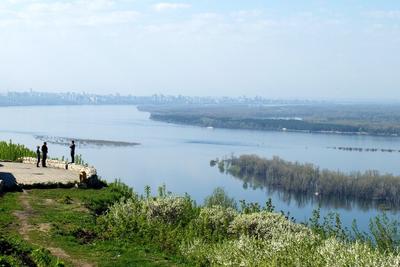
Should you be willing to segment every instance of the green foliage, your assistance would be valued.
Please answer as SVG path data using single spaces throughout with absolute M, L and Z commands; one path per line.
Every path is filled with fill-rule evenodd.
M 54 260 L 51 255 L 49 251 L 45 249 L 41 248 L 42 249 L 36 249 L 32 251 L 32 257 L 34 260 L 37 266 L 40 267 L 54 266 L 55 265 Z
M 96 214 L 102 214 L 113 204 L 117 202 L 121 199 L 128 199 L 133 197 L 137 194 L 133 192 L 133 189 L 124 184 L 120 180 L 116 180 L 116 181 L 108 185 L 106 189 L 106 193 L 102 194 L 92 194 L 84 198 L 85 206 Z
M 165 185 L 159 187 L 157 196 L 150 195 L 151 190 L 147 190 L 146 196 L 140 196 L 119 180 L 100 190 L 84 189 L 33 190 L 28 193 L 32 196 L 33 223 L 51 222 L 52 228 L 48 234 L 39 233 L 34 240 L 43 242 L 51 235 L 53 245 L 62 247 L 71 255 L 84 255 L 104 266 L 120 266 L 147 265 L 143 258 L 155 257 L 158 253 L 164 257 L 165 262 L 158 257 L 150 265 L 171 265 L 170 258 L 176 259 L 190 266 L 393 266 L 397 266 L 400 259 L 398 252 L 399 243 L 398 224 L 383 216 L 371 221 L 371 235 L 358 232 L 354 234 L 344 229 L 338 215 L 333 213 L 321 218 L 319 210 L 315 211 L 308 225 L 298 224 L 290 220 L 283 214 L 275 212 L 270 198 L 263 207 L 258 204 L 241 201 L 241 206 L 239 211 L 227 205 L 196 206 L 189 196 L 176 196 L 166 190 Z M 64 266 L 43 249 L 26 247 L 20 240 L 2 242 L 0 237 L 0 250 L 7 251 L 11 242 L 12 252 L 0 253 L 0 263 L 6 266 Z M 82 210 L 80 204 L 84 199 L 86 207 L 98 207 L 98 202 L 104 212 L 96 213 Z M 68 199 L 68 201 L 53 201 L 51 205 L 43 199 L 61 200 Z M 141 257 L 142 261 L 135 259 L 136 254 Z M 12 197 L 6 202 L 14 203 Z M 25 260 L 31 260 L 30 265 Z M 26 255 L 21 257 L 15 255 Z
M 322 238 L 326 239 L 332 237 L 334 237 L 343 241 L 348 241 L 354 238 L 355 234 L 354 236 L 348 229 L 343 228 L 339 214 L 335 212 L 329 212 L 326 216 L 322 218 L 322 224 L 321 221 L 320 212 L 320 208 L 313 210 L 312 216 L 309 220 L 308 226 L 316 233 L 320 235 Z
M 267 201 L 265 206 L 264 209 L 266 212 L 274 212 L 275 208 L 276 207 L 272 204 L 272 200 L 270 197 Z
M 1 233 L 0 238 L 0 266 L 36 266 L 40 267 L 59 266 L 63 266 L 63 263 L 56 258 L 50 254 L 50 252 L 42 248 L 35 249 L 24 241 L 16 237 L 7 237 L 2 235 L 5 233 Z
M 67 204 L 71 204 L 73 203 L 73 199 L 69 196 L 67 195 L 65 196 L 63 196 L 59 201 L 62 203 Z
M 208 242 L 224 240 L 227 236 L 228 230 L 230 224 L 235 218 L 239 214 L 236 210 L 229 207 L 224 207 L 216 205 L 216 206 L 207 207 L 203 207 L 194 223 L 197 232 L 197 236 L 201 237 Z
M 396 220 L 390 220 L 385 213 L 383 213 L 371 219 L 369 226 L 369 233 L 359 231 L 355 220 L 351 229 L 343 228 L 339 214 L 331 212 L 322 218 L 320 216 L 320 209 L 313 210 L 313 214 L 308 223 L 309 228 L 324 239 L 332 238 L 332 237 L 345 242 L 359 242 L 376 248 L 382 252 L 397 252 L 400 247 L 400 223 Z
M 148 186 L 145 186 L 144 190 L 145 192 L 145 196 L 147 199 L 150 198 L 151 194 L 151 187 L 147 185 Z
M 207 207 L 217 206 L 221 206 L 225 208 L 228 208 L 237 209 L 237 205 L 235 199 L 228 196 L 228 195 L 224 189 L 220 187 L 216 187 L 218 188 L 215 188 L 212 194 L 205 199 L 204 204 Z
M 1 256 L 0 254 L 0 266 L 3 267 L 7 267 L 22 266 L 23 264 L 23 262 L 12 256 Z
M 188 106 L 164 105 L 162 107 L 148 106 L 143 109 L 152 113 L 150 119 L 182 124 L 195 125 L 205 127 L 211 126 L 217 128 L 244 129 L 274 131 L 282 131 L 284 127 L 288 131 L 359 134 L 366 134 L 383 136 L 396 136 L 400 135 L 399 119 L 400 109 L 399 105 L 388 105 L 370 104 L 366 105 L 340 104 L 341 105 L 325 103 L 324 105 L 317 105 L 313 104 L 305 105 L 282 105 L 277 108 L 276 106 L 242 105 L 222 104 L 214 105 L 201 106 L 190 108 Z
M 75 155 L 75 159 L 73 160 L 75 160 L 75 164 L 86 166 L 88 165 L 83 159 L 83 158 L 81 154 L 77 154 L 79 155 Z
M 137 195 L 131 189 L 118 181 L 109 186 L 98 190 L 73 188 L 71 189 L 59 189 L 45 190 L 33 189 L 28 192 L 28 196 L 33 210 L 29 220 L 32 225 L 48 224 L 49 228 L 45 234 L 37 227 L 33 227 L 29 234 L 31 242 L 46 247 L 50 244 L 55 248 L 60 248 L 66 252 L 69 256 L 65 260 L 66 265 L 71 266 L 78 261 L 91 263 L 96 266 L 171 266 L 173 261 L 158 250 L 154 249 L 149 249 L 149 243 L 144 246 L 138 241 L 123 239 L 105 239 L 102 225 L 97 223 L 96 219 L 101 217 L 91 210 L 85 208 L 86 205 L 93 207 L 96 206 L 92 201 L 97 202 L 99 198 L 110 200 L 109 206 L 120 202 L 126 202 L 132 199 Z M 38 259 L 46 261 L 46 255 L 42 255 L 41 251 L 37 251 Z M 56 266 L 63 266 L 63 262 L 55 262 Z M 67 203 L 62 200 L 66 197 L 71 201 Z M 20 264 L 12 266 L 27 266 Z M 118 199 L 113 203 L 111 199 Z M 0 207 L 3 205 L 0 199 Z M 117 193 L 119 197 L 115 197 Z M 15 226 L 15 224 L 9 226 Z
M 20 209 L 21 205 L 18 200 L 18 193 L 14 192 L 10 192 L 2 196 L 0 196 L 0 229 L 5 229 L 15 221 L 15 218 L 12 213 L 15 209 Z M 1 230 L 0 233 L 1 235 Z
M 218 168 L 221 173 L 223 173 L 225 170 L 225 162 L 221 160 L 221 161 L 218 162 Z
M 143 203 L 143 211 L 146 215 L 148 220 L 154 222 L 159 222 L 167 224 L 186 224 L 189 219 L 190 221 L 191 214 L 194 207 L 191 199 L 186 197 L 165 196 L 167 197 L 161 197 L 149 199 Z
M 392 205 L 400 206 L 400 177 L 393 176 L 387 174 L 381 175 L 376 171 L 368 171 L 364 173 L 355 173 L 347 174 L 337 171 L 321 170 L 313 165 L 288 162 L 276 157 L 271 159 L 267 159 L 254 155 L 243 155 L 239 157 L 233 157 L 224 161 L 227 172 L 241 179 L 246 183 L 251 183 L 254 187 L 258 186 L 262 187 L 266 186 L 288 192 L 311 196 L 317 194 L 321 196 L 328 197 L 355 199 L 373 201 L 379 200 Z
M 384 212 L 383 214 L 372 219 L 369 226 L 370 231 L 373 237 L 373 241 L 376 245 L 381 251 L 393 251 L 399 248 L 400 244 L 400 228 L 399 230 L 400 223 L 397 221 L 391 221 Z
M 218 160 L 211 160 L 210 163 L 210 167 L 214 167 L 218 162 L 220 160 L 216 159 Z
M 369 237 L 363 234 L 364 240 L 359 239 L 343 228 L 339 216 L 333 213 L 326 216 L 321 224 L 318 209 L 314 212 L 308 227 L 304 225 L 295 223 L 282 214 L 274 212 L 274 207 L 270 198 L 263 207 L 256 203 L 248 203 L 241 201 L 240 213 L 228 205 L 212 205 L 213 201 L 209 201 L 204 207 L 195 207 L 191 200 L 174 196 L 166 192 L 165 186 L 159 188 L 158 196 L 135 197 L 121 201 L 111 206 L 107 213 L 99 217 L 97 221 L 103 238 L 111 240 L 139 240 L 144 244 L 153 244 L 158 249 L 169 254 L 179 256 L 191 265 L 210 266 L 214 265 L 247 266 L 296 266 L 300 265 L 315 266 L 353 266 L 359 261 L 366 265 L 391 266 L 400 259 L 397 255 L 398 243 L 390 240 L 395 240 L 397 229 L 389 226 L 384 220 L 374 221 L 374 228 L 378 229 L 376 234 L 379 238 Z M 341 264 L 335 265 L 335 260 Z
M 1 141 L 0 144 L 0 160 L 11 161 L 17 161 L 21 159 L 23 157 L 36 157 L 36 153 L 27 148 L 23 145 L 17 144 L 13 144 L 11 140 L 8 142 Z

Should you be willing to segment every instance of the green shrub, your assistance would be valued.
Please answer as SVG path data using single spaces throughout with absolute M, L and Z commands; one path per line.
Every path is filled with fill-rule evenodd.
M 32 251 L 32 257 L 38 267 L 44 267 L 51 266 L 52 264 L 53 259 L 51 256 L 49 251 L 42 248 L 40 249 L 36 249 Z
M 10 267 L 19 266 L 23 266 L 23 262 L 15 257 L 11 256 L 1 256 L 0 254 L 0 266 L 3 267 Z
M 212 194 L 205 199 L 204 204 L 207 207 L 217 206 L 221 206 L 227 208 L 237 209 L 237 205 L 235 200 L 233 200 L 235 199 L 228 196 L 228 195 L 223 188 L 219 187 L 215 188 Z
M 17 161 L 21 159 L 23 157 L 36 157 L 36 153 L 27 148 L 23 145 L 17 144 L 13 144 L 11 140 L 8 143 L 3 141 L 0 141 L 0 160 L 7 161 Z
M 191 199 L 186 197 L 182 197 L 168 196 L 169 197 L 164 197 L 145 200 L 143 208 L 149 221 L 160 222 L 171 224 L 175 224 L 179 223 L 187 224 L 190 220 L 193 207 Z
M 50 252 L 42 248 L 34 249 L 24 241 L 18 238 L 14 237 L 6 237 L 0 235 L 0 266 L 37 266 L 41 267 L 56 266 L 63 266 L 63 263 L 50 254 Z
M 235 218 L 238 214 L 237 211 L 231 208 L 225 208 L 221 206 L 213 206 L 211 207 L 205 207 L 201 209 L 198 217 L 195 222 L 196 227 L 201 236 L 206 240 L 220 240 L 226 238 L 228 234 L 228 229 L 230 224 Z
M 97 191 L 100 193 L 94 195 L 92 194 L 88 197 L 84 199 L 85 205 L 91 211 L 98 215 L 105 213 L 109 207 L 123 199 L 135 198 L 137 195 L 133 190 L 133 189 L 124 184 L 119 180 L 114 181 L 116 182 L 111 183 L 101 191 Z
M 364 240 L 351 238 L 342 228 L 340 221 L 335 215 L 327 216 L 324 223 L 319 224 L 319 215 L 315 213 L 315 224 L 310 227 L 295 223 L 280 213 L 273 212 L 274 208 L 270 199 L 264 208 L 252 203 L 248 204 L 243 201 L 240 213 L 230 207 L 216 206 L 197 207 L 188 196 L 178 197 L 166 192 L 165 186 L 160 188 L 158 197 L 151 197 L 149 187 L 145 196 L 134 195 L 130 198 L 124 198 L 113 204 L 105 214 L 100 216 L 97 221 L 102 237 L 108 239 L 132 241 L 161 250 L 165 253 L 180 257 L 189 265 L 206 266 L 217 266 L 221 265 L 232 266 L 399 266 L 400 258 L 397 253 L 398 243 L 394 241 L 388 244 L 387 240 L 396 240 L 396 228 L 383 220 L 373 221 L 374 226 L 377 231 L 375 240 L 383 240 L 379 242 L 374 242 L 366 236 Z M 380 246 L 389 248 L 385 250 L 379 249 Z
M 281 214 L 262 211 L 258 213 L 245 214 L 241 214 L 234 219 L 230 225 L 229 232 L 239 237 L 243 235 L 249 236 L 258 239 L 278 239 L 282 237 L 296 234 L 305 238 L 312 234 L 311 230 L 304 226 L 299 224 L 294 223 L 288 220 Z
M 141 229 L 139 229 L 139 223 L 141 219 L 142 215 L 142 203 L 137 200 L 139 199 L 132 198 L 127 199 L 119 201 L 110 207 L 108 211 L 102 216 L 98 217 L 98 223 L 102 228 L 101 232 L 103 236 L 107 238 L 114 237 L 128 237 L 132 232 L 136 232 Z

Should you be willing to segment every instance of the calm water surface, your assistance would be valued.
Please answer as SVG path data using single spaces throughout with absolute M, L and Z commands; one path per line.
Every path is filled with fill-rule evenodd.
M 400 149 L 400 138 L 393 138 L 362 136 L 348 136 L 294 133 L 249 131 L 241 130 L 217 129 L 212 130 L 204 128 L 163 123 L 149 120 L 149 113 L 139 111 L 133 106 L 41 106 L 37 107 L 0 107 L 0 140 L 12 139 L 33 149 L 42 142 L 35 139 L 34 135 L 40 135 L 120 141 L 138 142 L 142 145 L 131 147 L 77 147 L 77 153 L 83 155 L 84 159 L 97 168 L 100 175 L 110 181 L 119 178 L 142 193 L 145 185 L 150 185 L 154 192 L 159 185 L 166 184 L 169 191 L 180 194 L 187 192 L 199 203 L 217 187 L 222 186 L 237 200 L 245 199 L 247 201 L 264 203 L 270 196 L 277 210 L 288 212 L 299 221 L 303 221 L 310 217 L 313 209 L 321 205 L 321 212 L 325 214 L 330 211 L 338 211 L 341 215 L 344 225 L 350 226 L 353 219 L 357 219 L 361 229 L 366 229 L 370 218 L 380 213 L 378 208 L 353 202 L 344 202 L 338 199 L 301 199 L 279 192 L 272 192 L 267 189 L 254 188 L 231 176 L 219 173 L 217 169 L 209 167 L 209 161 L 218 157 L 251 153 L 267 157 L 279 156 L 286 160 L 312 163 L 324 168 L 349 172 L 373 169 L 386 173 L 400 174 L 400 153 L 362 152 L 352 152 L 328 149 L 334 146 L 374 148 L 391 148 Z M 49 151 L 51 157 L 69 156 L 68 147 L 50 144 Z M 388 211 L 389 216 L 398 217 L 399 213 L 395 211 Z

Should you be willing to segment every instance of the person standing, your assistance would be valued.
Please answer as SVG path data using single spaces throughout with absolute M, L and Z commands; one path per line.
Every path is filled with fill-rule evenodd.
M 41 147 L 42 155 L 42 167 L 47 167 L 46 164 L 47 157 L 48 151 L 47 143 L 45 142 L 44 141 L 42 148 Z
M 71 162 L 71 163 L 75 163 L 75 144 L 73 139 L 71 142 L 70 148 Z
M 41 157 L 41 155 L 40 146 L 37 146 L 36 155 L 37 153 L 37 166 L 38 168 L 40 163 Z

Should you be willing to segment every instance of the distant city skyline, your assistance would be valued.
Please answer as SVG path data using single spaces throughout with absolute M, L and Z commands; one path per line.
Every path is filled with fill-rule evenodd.
M 101 94 L 116 93 L 142 96 L 156 94 L 198 96 L 259 96 L 267 98 L 296 99 L 341 99 L 400 100 L 400 1 L 351 0 L 325 1 L 312 0 L 308 1 L 214 0 L 190 1 L 107 0 L 5 0 L 0 2 L 0 93 L 11 91 L 35 91 L 60 92 L 71 91 Z

